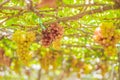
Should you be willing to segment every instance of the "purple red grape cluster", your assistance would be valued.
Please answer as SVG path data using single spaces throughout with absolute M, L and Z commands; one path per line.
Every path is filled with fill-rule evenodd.
M 46 29 L 42 31 L 42 39 L 41 39 L 43 47 L 44 46 L 49 46 L 54 40 L 59 39 L 62 37 L 64 29 L 63 30 L 63 26 L 62 28 L 58 23 L 54 23 L 52 24 Z

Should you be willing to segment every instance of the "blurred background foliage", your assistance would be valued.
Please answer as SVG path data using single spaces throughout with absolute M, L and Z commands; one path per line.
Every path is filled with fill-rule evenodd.
M 4 61 L 0 58 L 0 80 L 55 80 L 79 80 L 77 79 L 84 80 L 117 80 L 118 74 L 118 61 L 117 63 L 118 58 L 117 54 L 114 56 L 108 56 L 104 54 L 104 52 L 103 47 L 98 44 L 94 42 L 93 38 L 94 30 L 103 22 L 112 22 L 118 28 L 116 29 L 120 29 L 120 6 L 114 8 L 114 5 L 116 5 L 115 0 L 61 0 L 57 0 L 57 4 L 56 2 L 57 7 L 51 7 L 53 8 L 48 7 L 36 8 L 36 4 L 40 1 L 36 0 L 0 0 L 0 48 L 4 50 L 4 56 L 7 56 L 9 59 L 8 63 L 3 64 Z M 22 63 L 19 59 L 16 54 L 17 44 L 11 39 L 13 34 L 16 30 L 32 31 L 36 32 L 36 41 L 33 42 L 30 46 L 29 50 L 30 50 L 32 54 L 32 59 L 27 63 L 30 65 L 26 65 Z M 59 22 L 59 23 L 64 29 L 64 33 L 62 39 L 53 44 L 49 47 L 43 47 L 40 42 L 41 38 L 41 32 L 43 28 L 47 28 L 52 22 Z M 53 60 L 49 57 L 54 54 L 58 56 L 56 60 Z M 32 8 L 28 7 L 27 1 L 32 1 Z M 46 63 L 50 61 L 52 62 L 49 64 Z M 53 46 L 53 45 L 58 45 L 54 47 Z M 105 8 L 103 7 L 107 7 L 107 9 Z M 2 3 L 5 2 L 5 4 Z M 45 58 L 46 62 L 44 60 Z

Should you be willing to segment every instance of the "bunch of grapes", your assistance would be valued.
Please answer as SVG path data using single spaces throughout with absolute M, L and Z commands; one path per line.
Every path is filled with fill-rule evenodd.
M 26 63 L 31 59 L 32 55 L 29 51 L 29 48 L 31 44 L 35 39 L 35 33 L 33 32 L 27 32 L 19 30 L 17 31 L 13 34 L 12 40 L 13 38 L 13 41 L 15 41 L 17 45 L 17 56 L 18 56 L 21 61 L 22 59 L 22 62 Z
M 43 30 L 42 33 L 42 40 L 41 38 L 42 45 L 47 47 L 48 46 L 52 43 L 53 39 L 53 37 L 51 33 L 50 34 L 50 30 L 49 32 L 46 28 L 46 30 Z
M 81 61 L 80 60 L 73 57 L 72 57 L 69 62 L 71 64 L 70 67 L 73 68 L 73 71 L 78 72 L 79 72 L 81 68 L 86 75 L 88 73 L 91 72 L 92 68 L 93 67 L 89 64 L 87 64 Z
M 61 57 L 61 53 L 59 53 L 56 51 L 50 51 L 48 55 L 51 55 L 49 56 L 50 62 L 50 63 L 53 67 L 53 70 L 55 70 L 59 64 L 60 64 L 62 63 L 56 61 Z M 59 61 L 60 61 L 60 60 L 59 59 Z
M 63 34 L 64 28 L 63 30 L 63 26 L 62 28 L 58 23 L 54 23 L 50 25 L 47 29 L 42 31 L 42 39 L 41 39 L 43 47 L 44 46 L 48 46 L 54 41 L 61 38 Z
M 104 47 L 105 53 L 110 54 L 111 55 L 116 53 L 117 51 L 115 50 L 117 50 L 115 46 L 119 41 L 120 39 L 120 30 L 116 30 L 116 29 L 115 25 L 114 27 L 112 23 L 103 23 L 100 25 L 101 26 L 97 28 L 94 33 L 94 37 L 95 41 Z
M 41 67 L 46 71 L 48 71 L 50 64 L 53 68 L 54 71 L 57 67 L 58 63 L 56 62 L 60 56 L 60 54 L 59 53 L 55 51 L 53 52 L 54 51 L 50 51 L 44 55 L 41 59 L 40 61 L 41 63 Z
M 42 70 L 43 68 L 47 73 L 50 65 L 49 58 L 48 57 L 50 56 L 45 56 L 47 55 L 43 56 L 40 60 Z
M 15 59 L 12 61 L 14 64 L 12 68 L 16 73 L 20 73 L 20 69 L 21 65 L 19 61 L 16 59 Z
M 49 27 L 49 29 L 51 33 L 54 38 L 54 40 L 59 39 L 62 37 L 64 29 L 63 31 L 63 26 L 62 28 L 59 24 L 55 23 L 53 25 L 52 23 Z
M 70 57 L 67 61 L 67 66 L 66 67 L 69 72 L 76 72 L 77 73 L 77 77 L 80 78 L 81 74 L 84 74 L 82 73 L 87 74 L 88 74 L 92 72 L 93 68 L 93 66 L 89 64 L 82 61 L 80 61 L 80 59 L 75 58 L 77 57 L 71 56 Z

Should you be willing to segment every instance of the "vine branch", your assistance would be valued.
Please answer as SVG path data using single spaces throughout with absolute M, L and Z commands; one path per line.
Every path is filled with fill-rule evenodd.
M 92 10 L 86 11 L 82 13 L 77 14 L 69 17 L 64 17 L 60 18 L 55 21 L 47 22 L 44 23 L 45 25 L 50 24 L 54 22 L 63 22 L 70 21 L 77 20 L 83 17 L 83 16 L 97 13 L 101 13 L 108 10 L 115 9 L 120 9 L 120 6 L 115 6 L 117 5 L 113 6 L 104 6 L 104 7 Z
M 11 0 L 4 0 L 1 4 L 0 2 L 0 7 L 9 2 Z

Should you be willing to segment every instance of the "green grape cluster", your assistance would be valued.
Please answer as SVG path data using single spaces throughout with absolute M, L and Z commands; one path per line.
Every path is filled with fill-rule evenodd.
M 40 59 L 41 65 L 42 68 L 47 72 L 49 69 L 50 64 L 53 68 L 51 69 L 55 70 L 56 69 L 58 65 L 57 61 L 61 55 L 59 55 L 61 54 L 55 51 L 53 52 L 54 51 L 50 51 L 48 52 Z
M 112 55 L 114 55 L 117 51 L 116 46 L 115 48 L 116 44 L 120 41 L 120 30 L 116 29 L 116 27 L 112 24 L 114 23 L 109 23 L 105 22 L 101 24 L 100 27 L 99 27 L 95 30 L 94 37 L 95 41 L 103 46 L 105 51 L 105 54 Z
M 90 64 L 86 63 L 82 61 L 78 58 L 78 60 L 76 57 L 72 56 L 70 56 L 66 63 L 67 63 L 66 66 L 68 72 L 69 70 L 69 74 L 71 72 L 76 72 L 77 73 L 77 77 L 80 78 L 81 77 L 80 74 L 84 74 L 82 73 L 87 74 L 88 74 L 92 72 L 93 68 L 94 67 Z M 68 74 L 68 76 L 69 76 L 69 75 Z
M 47 72 L 49 68 L 50 64 L 48 57 L 49 56 L 45 56 L 40 59 L 41 67 L 43 69 Z
M 25 63 L 26 63 L 31 59 L 32 55 L 29 50 L 29 48 L 31 44 L 35 39 L 35 33 L 33 32 L 28 32 L 20 30 L 16 31 L 13 35 L 12 40 L 16 42 L 17 46 L 17 55 L 22 62 Z
M 47 54 L 51 56 L 49 56 L 50 62 L 50 63 L 53 67 L 53 71 L 54 70 L 57 68 L 58 64 L 61 64 L 56 61 L 61 57 L 61 53 L 59 53 L 56 51 L 51 51 Z

